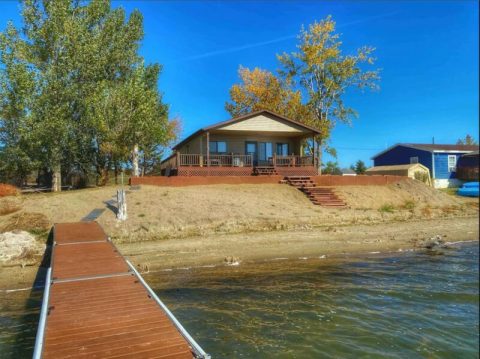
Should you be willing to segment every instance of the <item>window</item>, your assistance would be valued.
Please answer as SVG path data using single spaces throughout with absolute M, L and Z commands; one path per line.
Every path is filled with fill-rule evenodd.
M 288 143 L 277 143 L 276 146 L 276 154 L 280 156 L 287 156 L 289 151 L 288 147 Z
M 410 164 L 415 164 L 419 162 L 419 161 L 418 157 L 410 157 Z
M 451 172 L 456 172 L 456 165 L 457 157 L 454 155 L 448 155 L 448 171 Z
M 256 154 L 257 150 L 257 143 L 255 142 L 246 142 L 246 154 Z
M 210 149 L 210 153 L 226 153 L 227 151 L 227 147 L 226 142 L 222 141 L 212 141 L 209 143 Z

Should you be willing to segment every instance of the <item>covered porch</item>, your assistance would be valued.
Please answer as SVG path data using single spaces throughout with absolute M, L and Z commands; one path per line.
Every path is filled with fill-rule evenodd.
M 174 147 L 172 155 L 162 163 L 162 171 L 165 175 L 192 176 L 238 176 L 261 175 L 300 175 L 311 176 L 317 174 L 317 161 L 315 147 L 306 146 L 308 140 L 315 146 L 314 136 L 318 134 L 316 130 L 295 122 L 270 113 L 263 112 L 244 118 L 230 120 L 198 131 Z

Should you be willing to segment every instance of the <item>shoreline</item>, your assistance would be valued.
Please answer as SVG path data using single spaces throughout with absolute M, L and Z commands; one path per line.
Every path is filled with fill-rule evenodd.
M 254 262 L 279 258 L 298 259 L 314 257 L 351 254 L 356 255 L 377 252 L 396 252 L 424 248 L 425 242 L 438 235 L 445 242 L 479 241 L 479 218 L 475 216 L 387 223 L 351 225 L 303 230 L 260 232 L 211 236 L 149 242 L 123 243 L 117 244 L 120 252 L 142 271 L 149 271 L 190 267 L 191 268 L 216 265 L 228 265 L 245 262 Z
M 126 243 L 115 243 L 121 254 L 143 273 L 179 270 L 192 270 L 199 268 L 238 265 L 263 261 L 282 260 L 298 260 L 316 258 L 333 258 L 349 256 L 356 256 L 407 252 L 424 248 L 426 241 L 437 236 L 446 244 L 458 242 L 479 241 L 479 218 L 475 216 L 463 217 L 369 224 L 357 224 L 316 228 L 305 230 L 277 231 L 218 235 L 213 236 Z M 29 290 L 33 288 L 35 278 L 41 278 L 45 268 L 33 265 L 24 267 L 2 267 L 0 278 L 0 291 L 4 293 L 8 291 Z M 37 281 L 36 288 L 41 288 Z

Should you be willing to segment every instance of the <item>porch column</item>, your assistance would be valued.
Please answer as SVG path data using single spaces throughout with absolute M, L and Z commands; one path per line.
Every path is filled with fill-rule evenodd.
M 313 165 L 315 169 L 317 169 L 316 156 L 316 147 L 315 142 L 316 144 L 315 137 L 313 134 L 312 138 L 313 154 L 313 158 L 312 156 L 313 161 Z
M 207 130 L 206 135 L 207 141 L 206 145 L 206 149 L 207 153 L 206 152 L 207 158 L 207 167 L 211 166 L 210 165 L 210 152 L 209 137 L 209 133 Z

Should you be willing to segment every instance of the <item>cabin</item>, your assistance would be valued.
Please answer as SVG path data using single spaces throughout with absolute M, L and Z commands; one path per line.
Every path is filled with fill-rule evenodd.
M 309 126 L 267 110 L 261 110 L 211 125 L 200 129 L 177 144 L 172 149 L 172 154 L 161 163 L 162 175 L 171 176 L 239 176 L 264 175 L 300 176 L 310 176 L 317 175 L 318 162 L 315 154 L 317 149 L 306 146 L 307 141 L 320 134 L 319 130 Z M 310 141 L 314 147 L 316 141 Z
M 384 150 L 373 157 L 374 167 L 385 166 L 389 166 L 419 163 L 428 168 L 432 178 L 433 187 L 437 188 L 458 187 L 462 182 L 457 176 L 457 163 L 460 157 L 479 150 L 478 145 L 461 145 L 439 144 L 423 144 L 399 143 Z

